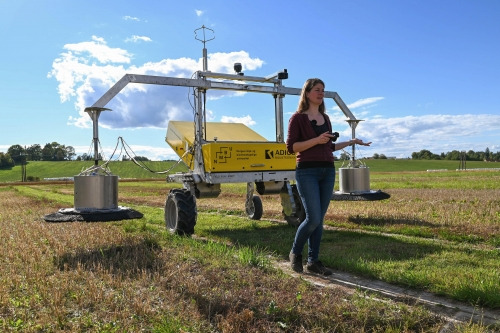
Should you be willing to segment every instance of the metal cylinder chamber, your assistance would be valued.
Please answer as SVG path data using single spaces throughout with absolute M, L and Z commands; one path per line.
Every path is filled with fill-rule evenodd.
M 88 175 L 84 176 L 74 176 L 74 205 L 75 209 L 83 210 L 102 209 L 116 209 L 118 206 L 118 176 L 112 175 Z
M 370 190 L 369 168 L 365 167 L 360 168 L 339 168 L 339 192 L 344 193 L 354 193 L 369 192 Z

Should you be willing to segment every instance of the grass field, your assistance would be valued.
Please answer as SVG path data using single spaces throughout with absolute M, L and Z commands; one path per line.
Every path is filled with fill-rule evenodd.
M 283 222 L 279 197 L 271 195 L 262 196 L 265 212 L 261 221 L 248 220 L 245 215 L 245 184 L 224 184 L 219 198 L 197 200 L 198 218 L 194 238 L 184 238 L 168 234 L 164 226 L 163 207 L 169 188 L 180 185 L 165 183 L 162 175 L 158 181 L 119 182 L 119 204 L 132 207 L 145 215 L 142 219 L 102 223 L 44 223 L 41 217 L 60 208 L 73 206 L 73 183 L 57 184 L 3 184 L 0 188 L 0 328 L 6 331 L 51 332 L 133 332 L 137 331 L 170 332 L 438 332 L 446 326 L 445 320 L 417 304 L 401 303 L 375 297 L 360 291 L 347 292 L 341 288 L 322 288 L 289 276 L 273 267 L 272 261 L 286 261 L 295 230 Z M 422 161 L 408 161 L 397 168 L 393 160 L 369 161 L 372 189 L 381 189 L 392 196 L 384 201 L 332 201 L 326 217 L 320 259 L 328 266 L 338 270 L 444 296 L 493 311 L 500 311 L 500 170 L 455 171 L 454 163 L 427 164 Z M 491 332 L 500 328 L 470 321 L 456 324 L 451 332 Z M 63 177 L 78 171 L 87 164 L 62 166 L 61 162 L 50 162 L 46 170 L 59 170 L 49 177 Z M 111 169 L 122 178 L 148 178 L 126 173 L 119 162 Z M 28 176 L 31 169 L 48 162 L 28 163 Z M 469 168 L 492 167 L 488 163 L 473 165 Z M 159 170 L 168 168 L 167 162 L 158 162 Z M 426 172 L 427 169 L 446 169 L 454 171 Z
M 376 160 L 363 160 L 372 172 L 404 172 L 434 170 L 456 170 L 459 166 L 459 161 L 432 160 L 378 159 Z M 41 180 L 45 178 L 70 177 L 77 175 L 83 170 L 93 165 L 93 161 L 62 161 L 58 162 L 32 161 L 27 164 L 26 169 L 27 176 L 37 178 Z M 144 179 L 149 178 L 164 179 L 165 175 L 152 172 L 139 167 L 131 161 L 122 162 L 116 161 L 109 164 L 111 171 L 122 178 L 127 178 Z M 13 182 L 21 180 L 21 166 L 16 166 L 10 169 L 0 169 L 0 182 Z M 172 161 L 147 161 L 143 163 L 153 171 L 161 171 L 168 170 L 176 162 Z M 466 167 L 470 169 L 481 168 L 500 168 L 500 163 L 490 162 L 468 161 Z M 172 172 L 186 171 L 187 169 L 182 163 L 173 168 Z M 336 161 L 336 168 L 342 167 L 342 161 Z
M 93 161 L 61 161 L 57 162 L 35 161 L 30 161 L 26 166 L 26 171 L 27 177 L 37 178 L 40 180 L 47 178 L 57 178 L 72 177 L 79 174 L 82 171 L 93 165 Z M 111 172 L 123 178 L 143 178 L 141 179 L 151 178 L 164 179 L 165 175 L 153 173 L 138 166 L 133 161 L 116 161 L 109 164 Z M 16 166 L 11 169 L 0 169 L 0 182 L 13 182 L 21 180 L 21 166 Z M 145 161 L 145 165 L 153 171 L 164 171 L 169 169 L 176 162 L 168 161 L 163 162 L 155 161 Z M 178 164 L 172 170 L 172 172 L 178 172 L 188 170 L 183 164 Z

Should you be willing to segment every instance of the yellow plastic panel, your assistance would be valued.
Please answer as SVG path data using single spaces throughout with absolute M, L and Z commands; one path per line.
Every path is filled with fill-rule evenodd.
M 206 122 L 207 143 L 203 144 L 202 150 L 206 172 L 230 172 L 253 171 L 270 171 L 295 170 L 295 155 L 288 153 L 285 143 L 268 142 L 265 138 L 243 124 L 234 123 Z M 184 154 L 194 142 L 194 122 L 170 121 L 167 133 L 166 141 L 183 161 L 191 168 L 193 160 L 192 154 Z
M 267 140 L 262 136 L 245 125 L 240 123 L 229 123 L 211 122 L 206 124 L 206 141 L 234 141 L 241 142 L 239 141 L 252 142 L 266 142 Z
M 167 132 L 166 141 L 179 157 L 191 168 L 194 156 L 191 154 L 185 154 L 194 141 L 194 123 L 190 122 L 170 121 L 168 127 Z
M 235 142 L 215 142 L 204 144 L 202 148 L 204 158 L 205 172 L 230 172 L 253 171 L 272 171 L 295 170 L 295 155 L 288 152 L 284 143 L 266 142 L 243 143 Z

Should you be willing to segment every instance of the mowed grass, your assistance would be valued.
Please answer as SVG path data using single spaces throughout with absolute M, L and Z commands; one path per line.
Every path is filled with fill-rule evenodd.
M 279 196 L 263 195 L 264 215 L 260 222 L 245 218 L 245 184 L 224 184 L 219 198 L 198 200 L 198 221 L 193 239 L 179 238 L 166 233 L 163 218 L 163 207 L 169 188 L 177 186 L 160 181 L 119 183 L 120 204 L 134 207 L 145 214 L 143 219 L 104 223 L 73 223 L 51 224 L 40 221 L 40 217 L 61 207 L 72 207 L 72 184 L 32 184 L 0 187 L 2 260 L 14 265 L 1 265 L 0 319 L 4 330 L 49 331 L 135 331 L 143 329 L 160 332 L 183 331 L 197 332 L 292 331 L 438 332 L 445 322 L 420 307 L 371 299 L 358 292 L 348 293 L 344 290 L 319 288 L 284 274 L 272 267 L 272 260 L 286 261 L 295 230 L 283 223 Z M 481 308 L 500 309 L 500 171 L 411 172 L 371 172 L 372 189 L 381 189 L 391 195 L 390 199 L 381 201 L 332 201 L 326 218 L 320 258 L 328 267 L 404 286 L 447 296 Z M 469 323 L 455 326 L 457 332 L 486 332 L 495 328 Z
M 359 332 L 436 332 L 445 326 L 444 320 L 421 307 L 370 298 L 365 294 L 336 288 L 324 289 L 285 274 L 272 266 L 273 255 L 262 246 L 256 247 L 225 243 L 209 239 L 177 237 L 166 233 L 162 219 L 162 209 L 152 206 L 137 206 L 145 215 L 144 219 L 103 223 L 44 223 L 40 218 L 62 206 L 59 199 L 67 194 L 36 187 L 37 195 L 28 188 L 2 187 L 0 191 L 0 259 L 0 330 L 7 332 L 228 332 Z M 212 221 L 218 223 L 225 222 L 252 230 L 254 223 L 240 222 L 241 218 L 222 216 L 202 212 L 199 217 L 200 225 Z M 462 329 L 485 329 L 482 325 L 466 324 L 458 327 Z
M 329 267 L 388 282 L 451 297 L 468 303 L 500 309 L 500 206 L 499 191 L 469 191 L 468 196 L 457 190 L 432 190 L 388 190 L 392 197 L 386 201 L 344 202 L 332 201 L 326 217 L 326 229 L 323 235 L 320 259 Z M 200 226 L 197 232 L 209 237 L 214 237 L 249 246 L 261 245 L 278 254 L 285 261 L 295 232 L 280 224 L 262 226 L 261 222 L 255 224 L 255 231 L 224 224 Z M 237 201 L 233 196 L 232 205 L 224 207 L 221 200 L 211 202 L 205 206 L 218 215 L 223 213 L 245 215 L 233 207 Z M 266 206 L 269 218 L 276 219 L 280 218 L 279 202 L 274 207 Z

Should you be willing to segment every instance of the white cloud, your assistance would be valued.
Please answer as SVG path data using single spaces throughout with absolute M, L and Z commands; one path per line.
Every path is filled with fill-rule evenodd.
M 368 110 L 385 97 L 368 97 L 356 101 L 348 105 L 357 119 L 364 119 L 358 123 L 355 132 L 356 136 L 364 140 L 373 142 L 371 147 L 358 147 L 357 152 L 365 152 L 362 156 L 357 155 L 357 157 L 368 157 L 376 153 L 382 153 L 387 156 L 402 157 L 410 157 L 412 152 L 418 152 L 425 149 L 437 154 L 449 152 L 455 150 L 465 150 L 484 151 L 487 147 L 494 152 L 500 139 L 500 115 L 482 114 L 449 115 L 439 114 L 388 118 L 378 114 L 372 116 Z M 330 117 L 333 127 L 338 129 L 341 134 L 340 141 L 351 139 L 352 131 L 348 124 L 345 117 L 338 107 L 334 107 Z
M 61 53 L 59 57 L 53 61 L 52 69 L 48 75 L 49 78 L 55 78 L 58 82 L 58 91 L 62 102 L 74 101 L 78 116 L 70 115 L 68 123 L 79 127 L 89 127 L 91 123 L 90 118 L 84 111 L 85 107 L 91 106 L 114 84 L 127 73 L 189 78 L 196 71 L 202 69 L 202 60 L 188 58 L 166 59 L 156 62 L 148 62 L 138 66 L 130 65 L 132 56 L 124 49 L 110 47 L 103 38 L 93 36 L 91 41 L 64 45 L 65 52 Z M 158 128 L 166 128 L 170 119 L 183 120 L 193 120 L 193 113 L 190 101 L 189 88 L 134 84 L 130 83 L 105 106 L 113 110 L 99 120 L 99 125 L 106 128 L 139 128 L 143 127 Z M 208 54 L 210 71 L 225 73 L 233 73 L 233 62 L 239 62 L 244 64 L 248 70 L 253 70 L 262 66 L 264 62 L 257 58 L 251 58 L 246 51 Z M 210 98 L 215 99 L 225 95 L 235 95 L 231 91 L 211 91 Z
M 203 15 L 204 13 L 204 11 L 200 10 L 195 10 L 196 15 L 199 17 Z
M 364 106 L 371 105 L 372 105 L 377 102 L 384 99 L 384 97 L 369 97 L 371 98 L 367 98 L 361 99 L 350 104 L 348 106 L 349 109 L 356 109 Z
M 136 17 L 129 16 L 127 15 L 128 16 L 123 16 L 123 19 L 127 21 L 127 20 L 136 21 L 140 21 L 140 19 Z
M 493 152 L 500 139 L 499 131 L 500 127 L 500 115 L 482 114 L 448 115 L 437 114 L 435 115 L 411 116 L 388 118 L 377 116 L 359 123 L 356 129 L 356 136 L 365 140 L 374 142 L 370 148 L 361 147 L 361 150 L 369 152 L 365 157 L 372 156 L 374 152 L 383 153 L 387 156 L 404 157 L 410 157 L 412 152 L 418 152 L 425 149 L 437 154 L 449 152 L 455 150 L 466 150 L 483 151 L 488 147 Z M 351 130 L 347 126 L 341 134 L 341 141 L 351 138 Z
M 92 41 L 88 42 L 84 42 L 73 44 L 68 44 L 64 45 L 64 49 L 68 50 L 69 53 L 80 55 L 82 61 L 87 61 L 91 59 L 97 59 L 101 64 L 112 63 L 130 63 L 131 55 L 125 50 L 118 48 L 112 48 L 108 46 L 104 39 L 96 36 L 92 36 Z
M 221 118 L 221 122 L 230 123 L 241 123 L 247 126 L 251 126 L 256 124 L 256 122 L 252 119 L 250 115 L 245 115 L 247 116 L 240 117 L 222 116 Z
M 360 99 L 352 103 L 347 105 L 347 106 L 351 111 L 357 119 L 362 119 L 369 114 L 368 109 L 376 105 L 377 102 L 384 99 L 384 97 L 370 97 L 366 98 Z M 334 112 L 330 115 L 331 117 L 332 124 L 341 125 L 345 124 L 345 120 L 347 119 L 347 116 L 343 114 L 340 108 L 336 105 L 330 109 Z M 358 110 L 354 113 L 353 110 Z
M 365 114 L 367 109 L 371 108 L 377 105 L 377 102 L 384 99 L 384 97 L 370 97 L 366 98 L 360 99 L 352 103 L 347 105 L 347 106 L 351 111 L 357 109 L 361 109 L 356 112 L 356 116 L 357 115 Z M 340 108 L 335 104 L 331 109 L 331 110 L 336 111 L 340 111 Z
M 242 71 L 249 70 L 256 70 L 264 65 L 264 61 L 258 58 L 250 58 L 248 52 L 244 51 L 237 51 L 239 52 L 219 53 L 221 52 L 213 53 L 208 55 L 208 66 L 210 70 L 219 71 L 226 73 L 234 73 L 234 63 L 239 62 L 242 64 Z
M 152 42 L 152 39 L 150 37 L 144 36 L 140 36 L 134 35 L 130 37 L 126 39 L 125 38 L 125 42 L 135 42 L 133 43 L 140 42 Z
M 141 145 L 132 145 L 128 146 L 132 151 L 128 152 L 134 156 L 145 156 L 152 160 L 176 160 L 180 157 L 167 145 L 160 147 L 156 147 Z M 110 149 L 109 154 L 112 154 L 112 151 Z M 157 170 L 160 171 L 162 170 Z

